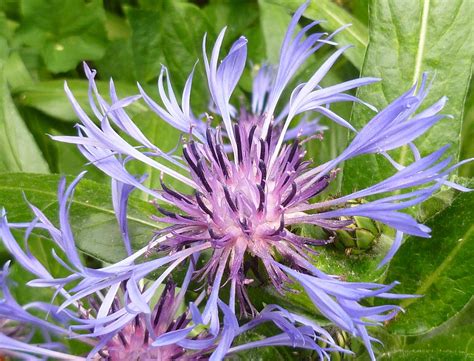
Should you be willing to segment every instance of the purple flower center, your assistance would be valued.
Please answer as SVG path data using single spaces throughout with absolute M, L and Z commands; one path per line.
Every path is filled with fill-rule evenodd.
M 310 163 L 303 160 L 305 152 L 297 141 L 284 145 L 272 165 L 271 160 L 279 136 L 281 132 L 281 127 L 270 127 L 265 138 L 261 138 L 262 130 L 262 117 L 248 114 L 242 110 L 239 122 L 233 126 L 237 150 L 237 160 L 230 160 L 227 152 L 228 148 L 219 129 L 212 133 L 211 128 L 207 129 L 205 142 L 198 143 L 191 140 L 184 145 L 183 156 L 190 169 L 191 176 L 197 186 L 195 195 L 184 195 L 163 185 L 163 196 L 174 203 L 185 214 L 180 214 L 157 208 L 165 217 L 158 220 L 173 224 L 176 231 L 162 246 L 176 251 L 191 243 L 210 240 L 213 246 L 213 253 L 210 261 L 199 273 L 215 277 L 217 270 L 222 269 L 224 264 L 228 263 L 229 277 L 239 289 L 241 303 L 250 305 L 243 286 L 253 281 L 246 277 L 246 268 L 253 266 L 261 260 L 272 283 L 280 290 L 284 281 L 289 280 L 278 267 L 274 267 L 273 260 L 277 254 L 291 262 L 298 264 L 298 259 L 305 258 L 308 250 L 307 243 L 317 244 L 321 242 L 296 236 L 284 227 L 288 224 L 292 224 L 304 214 L 294 208 L 306 202 L 326 188 L 329 182 L 329 176 L 323 176 L 320 180 L 309 182 L 303 176 Z

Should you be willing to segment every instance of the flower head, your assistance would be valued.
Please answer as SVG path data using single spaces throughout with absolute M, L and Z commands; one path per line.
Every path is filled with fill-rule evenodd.
M 2 296 L 0 300 L 0 316 L 5 327 L 3 347 L 7 350 L 16 350 L 26 353 L 53 357 L 61 359 L 84 359 L 73 355 L 56 353 L 41 345 L 31 347 L 26 344 L 36 331 L 27 336 L 22 330 L 34 328 L 41 331 L 48 344 L 54 345 L 51 340 L 59 336 L 74 338 L 90 346 L 89 358 L 100 356 L 112 360 L 125 360 L 146 358 L 169 360 L 178 358 L 196 360 L 214 349 L 216 337 L 206 340 L 206 332 L 196 333 L 192 339 L 204 341 L 202 347 L 189 349 L 179 345 L 178 341 L 186 338 L 195 327 L 190 324 L 194 316 L 189 308 L 182 311 L 184 298 L 193 269 L 191 266 L 177 293 L 175 283 L 168 278 L 169 272 L 164 273 L 156 282 L 148 282 L 133 271 L 133 260 L 127 260 L 120 265 L 93 270 L 83 265 L 76 249 L 69 219 L 69 207 L 75 187 L 84 174 L 82 174 L 66 188 L 64 178 L 59 184 L 59 210 L 60 227 L 56 228 L 40 209 L 29 204 L 36 218 L 30 223 L 9 223 L 3 210 L 0 219 L 0 239 L 20 266 L 38 278 L 28 282 L 28 286 L 54 290 L 54 300 L 63 299 L 60 306 L 46 303 L 36 302 L 23 306 L 19 305 L 8 288 L 8 262 L 4 266 L 0 281 Z M 53 276 L 38 258 L 28 248 L 28 236 L 36 229 L 46 230 L 54 244 L 52 254 L 68 275 L 60 278 Z M 26 250 L 17 243 L 12 234 L 11 229 L 26 229 Z M 166 279 L 168 279 L 157 302 L 152 299 Z M 32 315 L 33 310 L 40 311 L 46 315 L 45 319 Z M 107 282 L 108 277 L 113 278 L 114 282 Z M 80 292 L 85 287 L 89 292 Z M 58 253 L 65 254 L 64 260 Z
M 323 45 L 334 45 L 333 36 L 313 31 L 318 22 L 310 23 L 295 35 L 295 29 L 306 7 L 306 2 L 295 13 L 283 42 L 278 67 L 264 65 L 255 78 L 250 110 L 238 110 L 229 102 L 246 64 L 247 40 L 241 36 L 219 63 L 219 57 L 225 29 L 219 34 L 209 60 L 205 37 L 203 44 L 203 57 L 214 115 L 222 120 L 221 126 L 211 127 L 213 117 L 199 119 L 190 108 L 192 71 L 184 88 L 181 104 L 177 102 L 167 69 L 163 68 L 157 84 L 162 106 L 156 102 L 140 88 L 140 95 L 119 99 L 111 81 L 110 104 L 101 97 L 94 82 L 95 72 L 85 65 L 85 72 L 89 80 L 89 99 L 99 126 L 83 111 L 66 85 L 66 92 L 81 122 L 77 137 L 54 137 L 58 140 L 76 144 L 88 160 L 111 177 L 116 191 L 114 203 L 122 230 L 126 235 L 126 199 L 134 187 L 156 197 L 157 221 L 169 223 L 150 244 L 149 248 L 168 252 L 161 258 L 136 264 L 132 263 L 144 252 L 133 253 L 127 240 L 128 259 L 93 273 L 77 265 L 84 280 L 74 290 L 75 294 L 67 302 L 71 303 L 84 295 L 106 287 L 113 287 L 127 279 L 131 290 L 137 290 L 136 282 L 163 265 L 168 265 L 166 275 L 186 260 L 207 253 L 204 265 L 193 274 L 194 279 L 205 283 L 210 288 L 202 316 L 212 336 L 219 333 L 219 309 L 234 313 L 237 300 L 243 313 L 257 313 L 247 293 L 249 284 L 268 280 L 283 294 L 295 281 L 302 286 L 320 312 L 338 326 L 362 338 L 372 356 L 371 340 L 365 327 L 393 317 L 399 309 L 395 306 L 365 307 L 360 302 L 369 297 L 396 298 L 389 292 L 395 285 L 344 282 L 317 269 L 309 262 L 315 247 L 331 242 L 303 237 L 295 233 L 293 226 L 307 224 L 318 226 L 331 231 L 344 229 L 353 222 L 354 215 L 368 217 L 393 227 L 398 234 L 385 262 L 394 254 L 404 233 L 428 237 L 431 230 L 401 210 L 424 201 L 443 184 L 458 187 L 445 179 L 459 164 L 449 167 L 450 159 L 440 160 L 446 148 L 422 158 L 412 142 L 444 117 L 439 114 L 445 102 L 444 98 L 416 114 L 427 93 L 426 78 L 372 118 L 363 129 L 358 130 L 330 109 L 331 104 L 342 101 L 359 102 L 374 110 L 372 106 L 345 92 L 378 80 L 374 78 L 361 78 L 322 88 L 321 81 L 347 47 L 336 50 L 308 80 L 294 88 L 286 104 L 282 104 L 283 92 L 301 64 Z M 366 189 L 328 201 L 315 202 L 337 175 L 339 163 L 361 155 L 379 153 L 392 161 L 396 172 L 393 176 Z M 140 97 L 164 120 L 190 136 L 184 141 L 182 155 L 166 153 L 150 142 L 125 112 L 125 108 Z M 319 165 L 305 159 L 304 143 L 311 140 L 317 124 L 304 118 L 315 112 L 357 133 L 342 154 L 328 162 Z M 148 188 L 127 170 L 126 164 L 132 161 L 143 162 L 163 175 L 162 189 L 158 190 Z M 407 144 L 411 146 L 416 159 L 411 165 L 399 165 L 386 152 Z M 377 200 L 354 206 L 349 201 L 358 198 L 398 191 L 410 188 L 406 193 L 382 196 Z M 187 192 L 179 191 L 166 184 L 164 176 L 172 177 L 190 188 Z M 229 302 L 223 304 L 218 293 L 228 280 L 230 287 Z M 140 297 L 130 299 L 136 308 L 140 306 Z M 296 127 L 291 127 L 298 115 L 303 115 Z M 225 337 L 236 333 L 225 327 Z M 154 285 L 163 282 L 161 277 Z
M 215 300 L 223 316 L 222 323 L 214 317 L 211 322 L 205 321 L 198 307 L 203 300 L 204 292 L 186 307 L 184 305 L 187 291 L 198 260 L 196 248 L 154 261 L 135 264 L 135 260 L 146 251 L 147 247 L 115 264 L 96 269 L 89 268 L 83 265 L 75 247 L 68 212 L 74 191 L 83 173 L 66 188 L 64 178 L 59 185 L 59 197 L 60 227 L 56 228 L 40 209 L 30 204 L 35 220 L 23 223 L 9 223 L 5 211 L 0 216 L 0 238 L 19 266 L 36 277 L 25 286 L 51 290 L 54 294 L 51 304 L 42 302 L 20 305 L 10 292 L 9 271 L 9 261 L 5 264 L 0 275 L 1 296 L 0 301 L 0 344 L 4 354 L 25 359 L 37 360 L 33 355 L 68 360 L 86 360 L 85 356 L 75 354 L 55 340 L 66 337 L 77 340 L 89 348 L 88 360 L 106 359 L 111 361 L 143 359 L 174 360 L 221 360 L 226 354 L 266 345 L 309 345 L 323 356 L 334 349 L 343 352 L 327 331 L 315 324 L 296 326 L 302 320 L 296 315 L 292 315 L 282 310 L 275 312 L 273 306 L 261 312 L 258 319 L 240 326 L 233 311 L 220 299 Z M 45 230 L 54 244 L 52 255 L 68 275 L 58 278 L 52 275 L 46 266 L 28 248 L 29 235 L 36 230 Z M 235 339 L 240 335 L 265 322 L 274 321 L 284 332 L 280 335 L 252 344 L 236 344 Z M 169 274 L 188 257 L 190 264 L 178 289 Z M 25 249 L 13 238 L 12 229 L 25 229 Z M 171 264 L 156 280 L 151 280 L 149 274 L 161 265 Z M 33 336 L 37 336 L 45 342 L 30 345 Z M 315 344 L 314 339 L 321 340 L 326 346 Z

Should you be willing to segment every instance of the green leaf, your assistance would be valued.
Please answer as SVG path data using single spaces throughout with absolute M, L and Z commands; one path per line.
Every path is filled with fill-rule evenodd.
M 64 80 L 50 80 L 35 83 L 17 88 L 12 91 L 16 101 L 20 105 L 35 108 L 50 116 L 61 120 L 77 122 L 78 119 L 68 99 L 64 90 Z M 90 108 L 88 97 L 88 82 L 84 80 L 68 79 L 67 83 L 73 94 L 79 103 L 90 116 L 94 116 Z M 116 89 L 119 97 L 121 98 L 132 95 L 137 94 L 138 90 L 135 85 L 122 82 L 115 82 Z M 96 83 L 101 94 L 106 100 L 111 100 L 108 96 L 109 83 L 106 81 L 97 81 Z M 126 108 L 132 114 L 134 114 L 147 109 L 144 104 L 137 102 Z
M 209 51 L 212 44 L 214 34 L 218 34 L 224 27 L 227 27 L 226 34 L 223 43 L 223 49 L 229 49 L 230 45 L 242 35 L 248 39 L 248 60 L 254 63 L 267 60 L 265 52 L 265 40 L 264 42 L 261 26 L 261 15 L 259 11 L 260 3 L 251 1 L 233 2 L 211 1 L 203 10 L 211 27 L 210 32 L 212 36 L 208 41 Z M 276 23 L 273 23 L 273 29 L 275 33 L 279 32 Z M 279 23 L 278 27 L 282 26 Z
M 155 10 L 147 9 L 128 9 L 127 14 L 132 31 L 132 47 L 135 59 L 135 66 L 139 72 L 141 80 L 154 80 L 161 70 L 161 64 L 165 58 L 165 47 L 170 48 L 174 45 L 179 45 L 183 48 L 174 49 L 176 54 L 168 56 L 191 65 L 190 70 L 201 53 L 201 44 L 202 38 L 207 29 L 202 11 L 194 5 L 181 3 L 174 3 L 170 1 L 165 1 L 160 4 L 160 8 Z M 190 59 L 185 59 L 185 55 L 195 55 Z M 183 22 L 188 15 L 187 22 Z M 166 64 L 169 68 L 172 64 Z M 195 25 L 192 21 L 196 21 Z
M 347 4 L 350 9 L 350 12 L 365 25 L 367 26 L 368 24 L 368 8 L 369 0 L 352 0 L 351 2 Z
M 137 72 L 134 66 L 134 61 L 130 38 L 126 39 L 121 39 L 109 42 L 108 46 L 104 55 L 100 60 L 94 62 L 94 66 L 97 68 L 98 76 L 102 79 L 107 79 L 112 78 L 116 81 L 125 81 L 134 84 L 137 80 Z
M 121 40 L 128 39 L 131 34 L 131 30 L 129 25 L 125 18 L 119 16 L 114 13 L 107 11 L 106 16 L 105 26 L 109 40 Z
M 131 48 L 136 76 L 140 82 L 146 82 L 152 80 L 155 84 L 163 63 L 169 70 L 172 83 L 176 94 L 180 94 L 188 76 L 191 72 L 195 63 L 202 55 L 201 51 L 202 37 L 210 28 L 201 9 L 192 4 L 168 1 L 164 1 L 159 4 L 160 9 L 128 9 L 127 14 L 132 31 L 131 42 Z M 205 109 L 208 103 L 207 87 L 202 66 L 198 66 L 195 71 L 191 101 L 197 114 Z M 213 42 L 211 37 L 207 42 Z
M 378 360 L 402 361 L 420 360 L 441 361 L 471 361 L 474 357 L 474 325 L 473 321 L 474 309 L 474 299 L 470 299 L 472 300 L 456 315 L 440 326 L 427 333 L 416 336 L 405 336 L 390 334 L 385 329 L 381 328 L 374 329 L 372 334 L 382 342 L 383 346 L 374 344 L 376 355 Z M 357 361 L 363 361 L 370 360 L 366 350 L 361 350 L 358 354 Z
M 460 158 L 463 159 L 474 158 L 474 143 L 470 140 L 474 138 L 474 79 L 471 77 L 471 82 L 469 87 L 469 91 L 467 97 L 464 110 L 464 115 L 463 128 L 461 134 L 461 154 Z M 459 174 L 464 177 L 474 177 L 474 161 L 461 168 Z
M 83 178 L 77 187 L 71 209 L 70 221 L 78 249 L 87 254 L 99 260 L 111 263 L 123 259 L 126 255 L 120 232 L 112 205 L 110 187 Z M 7 209 L 9 221 L 14 222 L 23 222 L 31 220 L 33 217 L 24 199 L 23 193 L 28 201 L 35 205 L 51 218 L 53 222 L 57 221 L 57 187 L 61 176 L 55 175 L 42 175 L 22 173 L 0 173 L 0 207 Z M 150 242 L 158 225 L 149 219 L 154 210 L 152 205 L 146 202 L 131 198 L 128 213 L 129 230 L 133 248 L 138 249 Z M 72 181 L 74 177 L 67 177 L 68 182 Z
M 168 67 L 175 91 L 180 94 L 189 75 L 194 65 L 200 59 L 202 59 L 202 41 L 204 34 L 208 31 L 210 27 L 204 15 L 203 11 L 193 4 L 173 2 L 173 5 L 166 9 L 165 26 L 163 30 L 163 35 L 166 40 L 162 45 L 164 60 L 164 64 Z M 207 84 L 207 79 L 204 74 L 203 64 L 196 67 L 193 83 L 191 102 L 194 107 L 194 111 L 198 114 L 207 109 L 209 98 Z M 208 37 L 208 45 L 213 44 L 212 37 Z
M 414 237 L 408 238 L 402 246 L 390 265 L 387 276 L 387 282 L 398 280 L 402 284 L 396 288 L 397 293 L 418 294 L 424 297 L 403 300 L 400 304 L 407 312 L 401 315 L 390 324 L 390 330 L 395 333 L 412 335 L 424 333 L 440 325 L 461 310 L 468 302 L 474 293 L 474 276 L 471 265 L 474 254 L 474 226 L 471 222 L 474 218 L 474 193 L 458 193 L 451 206 L 447 208 L 426 223 L 432 230 L 432 238 L 427 239 Z
M 12 101 L 6 81 L 3 69 L 3 65 L 0 60 L 0 171 L 12 171 L 49 172 L 48 166 L 28 129 Z
M 471 59 L 473 44 L 467 35 L 470 30 L 470 1 L 456 0 L 446 2 L 399 0 L 372 1 L 370 9 L 370 41 L 361 75 L 379 77 L 383 79 L 380 83 L 359 89 L 357 96 L 381 109 L 411 87 L 420 77 L 423 72 L 428 72 L 433 83 L 424 104 L 428 106 L 446 94 L 450 98 L 442 113 L 452 115 L 454 119 L 445 119 L 436 124 L 430 131 L 415 142 L 423 155 L 433 152 L 448 143 L 453 144 L 448 153 L 457 159 L 459 154 L 460 135 L 462 120 L 462 111 L 471 72 Z M 394 172 L 393 168 L 383 157 L 376 155 L 369 155 L 347 162 L 344 169 L 344 187 L 347 192 L 366 187 L 385 178 Z M 355 104 L 350 122 L 359 130 L 373 115 L 366 109 Z M 406 146 L 399 150 L 391 152 L 396 161 L 406 165 L 411 153 Z
M 104 53 L 106 41 L 106 34 L 104 26 L 105 16 L 101 1 L 95 0 L 85 2 L 81 0 L 55 0 L 53 1 L 23 1 L 21 7 L 23 19 L 17 33 L 18 39 L 22 42 L 40 51 L 46 66 L 52 72 L 57 73 L 74 69 L 79 62 L 86 59 L 93 60 L 101 58 Z
M 259 0 L 260 18 L 261 27 L 263 32 L 265 43 L 267 58 L 272 64 L 278 64 L 280 50 L 283 39 L 291 19 L 291 17 L 283 7 L 269 3 L 264 0 Z
M 18 52 L 12 52 L 8 58 L 5 64 L 5 71 L 6 79 L 10 87 L 13 88 L 22 86 L 27 85 L 33 82 L 33 80 L 25 65 Z
M 372 282 L 380 280 L 384 270 L 377 269 L 378 264 L 380 263 L 390 247 L 393 238 L 383 235 L 381 235 L 376 241 L 375 245 L 369 250 L 356 254 L 354 252 L 347 254 L 331 245 L 318 249 L 319 255 L 315 257 L 313 261 L 316 266 L 329 274 L 335 274 L 349 281 L 360 282 Z
M 340 33 L 334 38 L 338 43 L 343 46 L 350 44 L 354 45 L 354 48 L 347 51 L 345 55 L 357 69 L 361 69 L 368 42 L 368 32 L 366 26 L 341 7 L 329 0 L 320 0 L 311 2 L 308 8 L 303 15 L 313 20 L 326 20 L 320 25 L 326 30 L 332 32 L 345 25 L 351 24 L 353 25 Z M 294 12 L 301 4 L 301 1 L 297 0 L 265 0 L 265 1 L 283 6 Z
M 132 8 L 127 11 L 127 16 L 132 30 L 131 41 L 131 48 L 133 59 L 133 67 L 140 82 L 148 81 L 155 78 L 159 73 L 163 59 L 161 45 L 162 47 L 162 28 L 165 24 L 160 17 L 160 13 L 163 16 L 164 11 L 138 9 Z

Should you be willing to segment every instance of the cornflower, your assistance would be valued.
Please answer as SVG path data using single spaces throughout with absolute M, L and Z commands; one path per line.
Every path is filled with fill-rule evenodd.
M 0 356 L 5 355 L 31 360 L 46 357 L 64 360 L 107 360 L 112 361 L 149 359 L 154 360 L 222 360 L 226 354 L 263 346 L 265 342 L 237 344 L 234 339 L 264 322 L 273 322 L 284 332 L 269 339 L 267 345 L 285 345 L 298 346 L 315 350 L 323 357 L 328 358 L 331 351 L 345 352 L 323 328 L 297 315 L 292 314 L 271 304 L 253 321 L 240 326 L 235 315 L 226 304 L 217 300 L 224 319 L 212 333 L 207 331 L 198 306 L 204 295 L 204 291 L 183 310 L 187 290 L 198 258 L 194 254 L 178 291 L 170 276 L 170 268 L 153 281 L 144 277 L 148 274 L 135 265 L 136 255 L 127 258 L 116 264 L 94 269 L 83 265 L 75 244 L 69 219 L 69 211 L 75 188 L 85 173 L 81 173 L 66 189 L 65 179 L 60 180 L 58 195 L 60 227 L 56 227 L 38 207 L 28 203 L 35 217 L 31 222 L 9 223 L 4 209 L 0 218 L 0 238 L 18 265 L 36 278 L 28 282 L 26 286 L 53 291 L 55 302 L 48 303 L 35 301 L 25 305 L 20 305 L 10 291 L 9 272 L 10 262 L 6 262 L 0 275 L 1 296 L 0 301 Z M 46 230 L 47 237 L 53 242 L 52 255 L 67 275 L 60 277 L 53 276 L 46 267 L 30 250 L 28 245 L 30 234 Z M 76 354 L 59 342 L 60 338 L 75 339 L 89 347 L 88 355 Z M 25 230 L 25 248 L 21 247 L 12 235 L 12 230 Z M 155 295 L 159 295 L 158 301 L 154 301 Z M 178 258 L 175 266 L 183 260 Z M 140 251 L 146 253 L 146 247 Z
M 158 89 L 162 105 L 157 104 L 140 86 L 140 95 L 118 99 L 112 80 L 110 84 L 110 104 L 101 97 L 94 82 L 95 72 L 84 65 L 89 84 L 89 101 L 99 126 L 81 108 L 66 84 L 65 90 L 79 119 L 78 136 L 58 136 L 56 140 L 76 144 L 89 161 L 112 178 L 115 210 L 122 228 L 126 234 L 126 205 L 129 194 L 135 187 L 156 198 L 157 211 L 163 215 L 154 219 L 169 224 L 150 242 L 149 249 L 167 253 L 158 259 L 127 266 L 122 275 L 99 275 L 92 284 L 87 274 L 65 304 L 70 304 L 84 295 L 105 287 L 115 287 L 126 278 L 132 283 L 167 264 L 166 273 L 170 273 L 187 260 L 206 254 L 205 264 L 193 273 L 194 279 L 208 288 L 202 319 L 214 337 L 220 333 L 219 308 L 227 308 L 234 315 L 237 301 L 243 314 L 259 314 L 246 290 L 254 283 L 268 281 L 282 294 L 299 286 L 309 297 L 318 311 L 340 328 L 363 340 L 371 357 L 375 358 L 366 327 L 390 320 L 401 310 L 396 306 L 362 306 L 366 298 L 401 298 L 413 296 L 389 293 L 396 284 L 384 285 L 375 283 L 347 282 L 323 272 L 311 263 L 315 248 L 331 242 L 299 236 L 293 226 L 309 224 L 333 231 L 347 229 L 356 216 L 367 217 L 396 229 L 393 246 L 382 263 L 388 262 L 400 245 L 404 234 L 429 237 L 430 229 L 402 211 L 427 199 L 444 184 L 462 190 L 466 189 L 447 180 L 447 176 L 464 162 L 449 166 L 451 157 L 443 158 L 447 146 L 422 158 L 412 142 L 444 117 L 440 113 L 446 101 L 444 97 L 421 112 L 417 112 L 428 93 L 427 76 L 377 114 L 360 131 L 330 109 L 331 104 L 345 101 L 361 103 L 374 110 L 372 106 L 345 92 L 376 82 L 376 78 L 355 79 L 324 88 L 320 82 L 348 47 L 337 49 L 307 81 L 295 86 L 287 103 L 282 103 L 284 91 L 301 65 L 323 45 L 335 45 L 332 39 L 342 28 L 330 35 L 311 31 L 319 22 L 312 22 L 294 35 L 298 22 L 309 3 L 304 3 L 294 14 L 282 44 L 278 66 L 263 65 L 254 80 L 250 110 L 238 109 L 229 102 L 246 64 L 247 41 L 243 36 L 234 42 L 226 56 L 219 62 L 225 28 L 219 35 L 208 59 L 205 36 L 203 43 L 203 57 L 214 116 L 222 120 L 222 126 L 212 127 L 210 117 L 196 118 L 190 106 L 193 71 L 184 86 L 180 105 L 172 87 L 168 71 L 164 66 L 158 80 Z M 337 175 L 340 163 L 365 154 L 380 154 L 391 161 L 395 169 L 394 175 L 368 188 L 329 201 L 315 202 Z M 182 155 L 168 153 L 154 145 L 132 121 L 124 108 L 141 98 L 164 121 L 189 135 L 183 146 Z M 355 136 L 345 150 L 333 160 L 316 165 L 306 160 L 303 146 L 320 127 L 316 121 L 307 121 L 307 114 L 317 113 L 354 132 Z M 148 188 L 125 167 L 129 161 L 138 161 L 186 185 L 194 191 L 180 192 L 162 182 L 160 191 Z M 407 166 L 396 163 L 387 152 L 409 144 L 415 160 Z M 391 192 L 396 193 L 354 206 L 351 200 Z M 124 242 L 132 260 L 143 256 L 143 251 L 133 252 L 129 239 Z M 229 283 L 229 297 L 226 303 L 221 300 L 220 290 Z M 226 344 L 236 333 L 235 329 L 224 328 Z M 302 121 L 291 127 L 298 115 L 302 115 Z M 133 140 L 138 145 L 132 145 L 125 138 Z M 314 328 L 304 319 L 304 325 Z

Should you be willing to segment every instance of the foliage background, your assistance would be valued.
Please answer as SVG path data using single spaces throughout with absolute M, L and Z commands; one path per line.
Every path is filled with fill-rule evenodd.
M 113 77 L 121 96 L 137 93 L 136 82 L 140 82 L 150 94 L 156 94 L 155 84 L 163 63 L 169 68 L 174 86 L 179 93 L 189 72 L 201 54 L 202 35 L 207 31 L 210 45 L 222 27 L 228 25 L 225 49 L 242 34 L 249 39 L 249 59 L 253 65 L 245 73 L 235 96 L 236 100 L 249 98 L 252 71 L 266 59 L 277 64 L 279 48 L 293 11 L 299 6 L 300 0 L 217 1 L 89 0 L 1 0 L 0 12 L 0 205 L 6 208 L 12 221 L 30 219 L 22 194 L 54 218 L 56 190 L 59 175 L 75 175 L 86 167 L 89 173 L 77 192 L 72 214 L 78 246 L 86 255 L 103 262 L 113 262 L 124 255 L 110 202 L 107 178 L 86 163 L 74 146 L 53 142 L 48 135 L 76 133 L 73 127 L 76 118 L 63 91 L 64 79 L 87 110 L 87 86 L 80 62 L 84 60 L 98 70 L 99 88 L 106 94 L 109 77 Z M 473 0 L 313 0 L 302 23 L 315 19 L 327 19 L 320 27 L 331 32 L 346 23 L 354 24 L 336 39 L 343 45 L 351 43 L 355 45 L 325 78 L 323 86 L 363 75 L 383 77 L 382 83 L 361 89 L 358 95 L 380 109 L 411 86 L 424 70 L 435 78 L 426 105 L 446 94 L 450 99 L 445 111 L 454 118 L 442 121 L 417 143 L 424 154 L 451 142 L 451 154 L 456 160 L 474 156 L 474 97 L 471 80 L 474 6 Z M 378 272 L 375 267 L 389 244 L 382 236 L 370 251 L 350 255 L 333 248 L 325 249 L 315 262 L 327 271 L 342 275 L 351 280 L 401 281 L 398 292 L 425 294 L 423 298 L 401 302 L 408 312 L 376 332 L 386 347 L 377 347 L 379 360 L 474 360 L 474 327 L 473 320 L 474 196 L 443 190 L 421 207 L 409 210 L 433 229 L 433 239 L 408 238 L 390 266 Z M 347 192 L 364 187 L 387 175 L 391 168 L 384 159 L 368 156 L 348 163 L 332 192 Z M 150 139 L 163 149 L 174 148 L 178 133 L 160 121 L 140 102 L 130 108 L 135 120 Z M 153 211 L 142 194 L 131 201 L 130 224 L 135 247 L 145 244 L 155 226 L 147 216 Z M 310 156 L 319 162 L 332 158 L 344 148 L 349 136 L 345 129 L 330 126 L 323 142 L 309 146 Z M 208 100 L 202 64 L 198 64 L 193 89 L 192 101 L 196 114 L 205 111 Z M 261 349 L 257 352 L 240 355 L 243 359 L 289 359 L 312 358 L 307 354 L 296 354 L 287 349 Z M 339 105 L 338 112 L 360 128 L 370 117 L 367 110 L 357 106 Z M 314 55 L 296 78 L 305 79 L 329 54 L 329 47 Z M 314 316 L 315 312 L 300 296 L 293 296 L 287 306 Z M 47 242 L 39 234 L 34 236 L 32 248 L 51 261 Z M 473 185 L 474 163 L 460 168 L 458 182 Z M 368 357 L 357 342 L 348 340 L 341 335 L 362 361 Z M 396 159 L 407 162 L 409 152 L 403 149 L 393 154 Z M 32 294 L 25 288 L 16 295 L 25 302 L 31 300 Z M 275 296 L 266 291 L 261 294 L 261 302 L 269 302 Z M 13 266 L 15 277 L 24 284 L 25 276 Z M 149 186 L 158 184 L 157 174 L 148 177 Z M 1 263 L 9 257 L 0 248 Z M 137 166 L 135 172 L 147 172 L 145 168 Z

